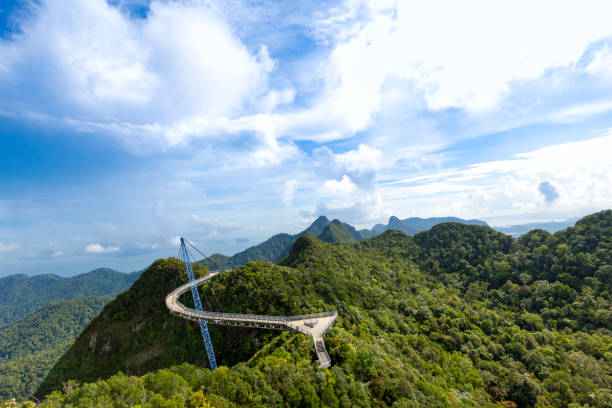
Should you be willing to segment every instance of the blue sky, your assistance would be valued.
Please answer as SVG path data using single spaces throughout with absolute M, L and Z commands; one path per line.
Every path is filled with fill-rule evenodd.
M 298 232 L 321 214 L 367 228 L 392 216 L 453 216 L 484 219 L 494 226 L 577 217 L 612 206 L 612 27 L 607 20 L 612 11 L 608 1 L 465 1 L 398 2 L 394 1 L 189 1 L 19 0 L 0 3 L 0 275 L 47 273 L 70 275 L 105 266 L 127 271 L 141 269 L 158 257 L 176 255 L 178 236 L 187 236 L 206 252 L 234 253 L 279 232 Z

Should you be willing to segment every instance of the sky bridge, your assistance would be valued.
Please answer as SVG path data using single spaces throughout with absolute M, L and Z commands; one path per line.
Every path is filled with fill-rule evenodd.
M 243 314 L 202 311 L 187 307 L 178 301 L 181 294 L 191 290 L 192 283 L 188 282 L 166 295 L 166 305 L 172 314 L 191 320 L 199 322 L 205 321 L 212 324 L 216 324 L 233 326 L 285 330 L 293 330 L 312 337 L 319 362 L 321 367 L 326 368 L 331 367 L 331 361 L 324 344 L 323 335 L 333 324 L 337 316 L 336 311 L 294 316 L 279 316 Z M 201 285 L 217 276 L 220 272 L 210 272 L 207 276 L 195 280 L 195 286 Z

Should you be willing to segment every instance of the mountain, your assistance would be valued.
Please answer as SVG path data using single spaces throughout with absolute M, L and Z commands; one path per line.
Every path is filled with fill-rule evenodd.
M 293 235 L 282 233 L 273 236 L 262 243 L 248 248 L 229 257 L 221 254 L 214 254 L 206 259 L 197 262 L 204 266 L 207 266 L 210 270 L 229 269 L 245 265 L 251 261 L 267 261 L 275 263 L 279 262 L 287 256 L 293 243 L 301 236 L 307 236 L 318 237 L 324 241 L 330 243 L 343 243 L 362 240 L 362 239 L 371 237 L 375 234 L 368 230 L 357 231 L 354 227 L 350 225 L 337 220 L 330 222 L 326 216 L 319 216 L 308 228 L 297 234 Z M 333 223 L 333 227 L 328 227 Z
M 316 237 L 320 235 L 325 227 L 331 222 L 324 216 L 319 216 L 308 228 L 301 232 L 296 235 L 296 238 L 304 235 Z
M 174 259 L 156 261 L 129 290 L 116 298 L 93 320 L 49 373 L 37 393 L 40 397 L 58 389 L 43 400 L 42 406 L 122 406 L 255 407 L 280 406 L 303 407 L 457 407 L 464 406 L 503 407 L 565 407 L 570 406 L 609 407 L 612 400 L 612 210 L 607 210 L 581 219 L 576 226 L 554 234 L 537 230 L 516 239 L 485 226 L 444 223 L 412 237 L 394 229 L 358 242 L 331 245 L 311 236 L 300 236 L 281 263 L 253 262 L 221 275 L 201 288 L 201 295 L 213 310 L 277 315 L 336 310 L 340 316 L 326 335 L 326 345 L 333 364 L 329 369 L 318 368 L 311 339 L 299 333 L 225 327 L 209 324 L 220 368 L 209 372 L 197 325 L 170 315 L 164 305 L 164 295 L 187 279 L 181 263 Z M 196 276 L 207 272 L 197 266 Z
M 288 253 L 292 245 L 296 239 L 303 235 L 318 236 L 330 221 L 324 216 L 320 216 L 306 229 L 298 234 L 292 235 L 284 233 L 277 234 L 260 244 L 248 248 L 229 257 L 221 254 L 214 254 L 206 259 L 197 262 L 211 270 L 228 269 L 245 265 L 251 261 L 267 261 L 276 263 L 283 259 Z
M 21 274 L 8 276 L 0 279 L 0 325 L 19 319 L 43 306 L 55 301 L 72 299 L 93 296 L 113 296 L 129 287 L 138 277 L 141 272 L 123 273 L 107 268 L 103 268 L 71 277 L 65 278 L 50 274 L 45 274 L 30 276 Z
M 492 227 L 496 230 L 514 237 L 517 237 L 536 229 L 541 229 L 551 233 L 563 230 L 574 225 L 577 220 L 576 218 L 560 221 L 538 222 L 505 226 L 498 226 Z
M 371 233 L 375 234 L 379 234 L 390 229 L 401 231 L 409 235 L 414 235 L 418 233 L 429 229 L 438 224 L 449 222 L 454 222 L 463 224 L 487 226 L 486 222 L 477 219 L 467 220 L 454 217 L 445 217 L 423 218 L 414 217 L 401 220 L 395 216 L 391 216 L 387 225 L 377 224 L 372 228 Z
M 361 240 L 361 237 L 357 231 L 353 227 L 347 226 L 351 228 L 353 233 L 340 221 L 336 219 L 329 223 L 325 227 L 321 233 L 318 237 L 321 240 L 328 243 L 348 243 L 358 241 L 355 237 L 357 235 Z
M 89 297 L 55 302 L 47 305 L 35 312 L 0 328 L 0 399 L 7 399 L 11 397 L 23 398 L 33 393 L 38 387 L 52 366 L 71 345 L 80 331 L 85 327 L 110 299 L 109 297 Z

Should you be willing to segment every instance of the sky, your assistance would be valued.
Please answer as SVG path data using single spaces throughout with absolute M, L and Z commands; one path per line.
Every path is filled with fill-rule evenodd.
M 297 233 L 321 215 L 338 218 L 359 228 L 370 228 L 394 215 L 400 218 L 446 216 L 482 219 L 494 226 L 580 217 L 612 206 L 612 4 L 608 1 L 476 1 L 337 1 L 61 0 L 3 0 L 0 4 L 0 275 L 51 273 L 66 277 L 104 266 L 127 272 L 144 268 L 156 258 L 177 255 L 179 235 L 187 237 L 205 253 L 232 254 L 280 232 Z

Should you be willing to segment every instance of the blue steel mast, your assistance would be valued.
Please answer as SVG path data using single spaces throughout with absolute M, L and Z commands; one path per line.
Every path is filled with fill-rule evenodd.
M 195 281 L 188 250 L 187 251 L 186 240 L 182 237 L 180 238 L 181 244 L 181 254 L 186 267 L 190 283 L 190 287 L 196 311 L 197 310 L 203 313 L 203 309 L 198 290 Z M 200 328 L 211 370 L 214 371 L 217 367 L 215 355 L 206 320 L 199 320 Z

